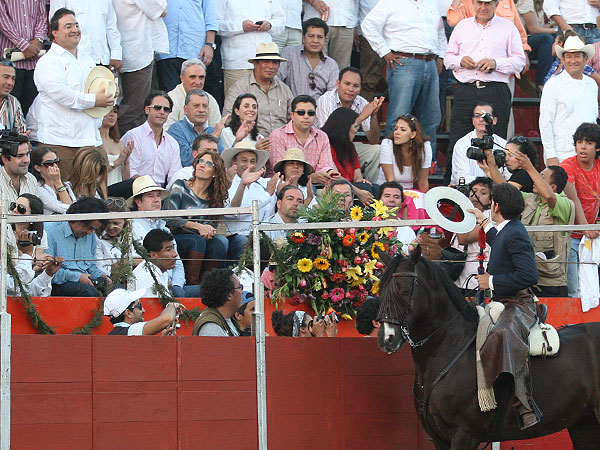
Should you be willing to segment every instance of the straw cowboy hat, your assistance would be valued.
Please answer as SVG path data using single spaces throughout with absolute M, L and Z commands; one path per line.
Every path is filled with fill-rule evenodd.
M 148 192 L 159 191 L 161 200 L 165 200 L 169 195 L 169 191 L 158 186 L 150 175 L 140 176 L 141 177 L 136 178 L 132 185 L 132 189 L 133 195 L 127 199 L 127 206 L 131 209 L 134 205 L 134 198 Z
M 585 45 L 583 41 L 577 36 L 569 36 L 564 43 L 564 47 L 556 46 L 556 53 L 559 58 L 562 58 L 563 53 L 583 52 L 590 60 L 595 54 L 595 50 L 593 44 Z
M 256 50 L 256 56 L 247 60 L 251 63 L 254 61 L 259 60 L 268 60 L 287 61 L 287 59 L 281 57 L 279 51 L 277 44 L 273 42 L 268 43 L 259 43 Z
M 89 74 L 86 80 L 84 88 L 84 93 L 95 94 L 103 90 L 104 90 L 106 94 L 114 96 L 116 93 L 117 88 L 113 73 L 107 68 L 103 66 L 96 66 Z M 94 107 L 86 109 L 85 112 L 90 116 L 96 118 L 101 118 L 113 110 L 114 105 L 110 105 L 105 107 Z
M 283 173 L 283 167 L 286 161 L 296 161 L 304 163 L 305 171 L 304 169 L 304 173 L 307 177 L 314 172 L 314 168 L 306 161 L 304 153 L 301 149 L 292 147 L 287 149 L 283 157 L 279 162 L 275 164 L 274 168 L 274 172 Z
M 255 170 L 257 171 L 264 167 L 269 158 L 270 154 L 268 151 L 256 149 L 255 146 L 255 142 L 244 140 L 239 142 L 232 148 L 225 149 L 220 156 L 223 160 L 226 168 L 230 168 L 232 165 L 232 161 L 239 153 L 247 151 L 254 152 L 257 158 L 256 168 Z

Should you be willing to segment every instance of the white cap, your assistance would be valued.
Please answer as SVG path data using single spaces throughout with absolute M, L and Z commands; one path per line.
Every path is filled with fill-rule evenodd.
M 146 292 L 146 287 L 133 292 L 123 289 L 115 289 L 105 298 L 104 305 L 104 315 L 110 316 L 114 318 L 119 317 L 127 308 L 131 303 L 143 297 Z

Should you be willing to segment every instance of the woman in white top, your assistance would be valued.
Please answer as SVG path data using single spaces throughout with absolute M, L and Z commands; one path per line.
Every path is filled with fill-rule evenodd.
M 69 184 L 62 181 L 59 166 L 60 160 L 55 152 L 49 148 L 44 146 L 40 146 L 31 152 L 31 163 L 33 168 L 32 172 L 39 183 L 37 195 L 41 200 L 43 204 L 43 213 L 47 215 L 56 213 L 60 214 L 64 214 L 75 198 Z
M 221 133 L 220 138 L 224 148 L 233 148 L 236 143 L 245 140 L 255 143 L 255 149 L 270 151 L 270 138 L 265 138 L 259 134 L 257 128 L 258 106 L 256 98 L 253 94 L 247 93 L 237 97 L 233 104 L 229 126 L 223 129 Z
M 394 131 L 391 138 L 382 140 L 380 154 L 380 172 L 377 184 L 382 184 L 387 181 L 395 181 L 399 183 L 406 189 L 417 189 L 426 193 L 429 187 L 428 178 L 428 173 L 431 166 L 432 152 L 428 137 L 424 135 L 420 124 L 414 116 L 407 114 L 397 119 Z
M 126 147 L 120 140 L 120 134 L 117 123 L 118 113 L 120 106 L 116 104 L 111 112 L 104 116 L 100 130 L 103 146 L 108 158 L 109 164 L 107 180 L 107 186 L 126 180 L 130 178 L 129 169 L 129 157 L 133 149 L 133 140 Z

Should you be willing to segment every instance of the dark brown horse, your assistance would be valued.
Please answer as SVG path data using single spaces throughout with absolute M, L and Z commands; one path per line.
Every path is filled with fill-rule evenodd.
M 559 330 L 561 345 L 558 356 L 546 358 L 531 358 L 530 364 L 534 398 L 543 415 L 540 423 L 523 431 L 520 431 L 512 405 L 515 401 L 509 383 L 496 383 L 496 396 L 499 401 L 499 408 L 483 414 L 479 409 L 477 397 L 475 353 L 475 340 L 478 318 L 475 306 L 467 302 L 440 266 L 422 257 L 418 247 L 409 258 L 398 256 L 389 261 L 381 282 L 378 320 L 383 322 L 378 339 L 379 345 L 384 352 L 396 352 L 404 342 L 410 343 L 415 369 L 414 395 L 416 408 L 423 426 L 433 439 L 437 450 L 476 450 L 481 442 L 528 439 L 550 434 L 568 428 L 575 450 L 600 450 L 600 323 L 592 323 L 569 326 Z

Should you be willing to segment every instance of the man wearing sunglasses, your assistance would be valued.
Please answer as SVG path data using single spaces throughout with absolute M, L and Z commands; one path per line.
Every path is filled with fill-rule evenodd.
M 121 140 L 126 147 L 131 141 L 135 144 L 129 160 L 131 178 L 147 175 L 151 176 L 157 184 L 162 187 L 166 186 L 173 176 L 181 167 L 180 152 L 179 145 L 175 139 L 162 129 L 173 107 L 173 102 L 165 91 L 152 91 L 143 103 L 147 120 L 141 125 L 128 131 Z
M 0 168 L 0 189 L 5 195 L 8 202 L 15 202 L 20 195 L 27 193 L 37 195 L 37 181 L 33 175 L 28 172 L 28 168 L 30 160 L 30 144 L 27 136 L 21 135 L 17 137 L 5 138 L 0 142 L 0 149 L 1 153 L 0 160 L 2 164 Z
M 267 170 L 267 176 L 272 176 L 275 164 L 282 160 L 286 150 L 293 147 L 302 149 L 308 163 L 313 167 L 315 172 L 311 176 L 311 182 L 317 184 L 325 184 L 340 176 L 334 172 L 335 165 L 332 159 L 329 139 L 325 133 L 313 126 L 316 118 L 316 101 L 311 96 L 301 95 L 293 98 L 291 109 L 291 119 L 288 124 L 272 132 L 270 136 L 271 142 L 271 150 Z

